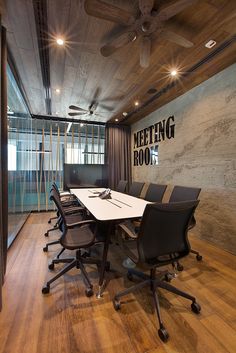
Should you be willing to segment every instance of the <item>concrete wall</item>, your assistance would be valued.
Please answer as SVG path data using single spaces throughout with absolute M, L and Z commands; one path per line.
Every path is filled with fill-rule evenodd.
M 228 68 L 159 109 L 138 122 L 132 125 L 132 144 L 134 142 L 133 133 L 174 115 L 175 119 L 175 137 L 159 142 L 159 164 L 154 166 L 146 165 L 132 167 L 132 174 L 133 180 L 169 184 L 165 198 L 166 201 L 174 185 L 196 186 L 202 188 L 199 207 L 196 213 L 197 225 L 194 230 L 194 234 L 205 239 L 209 240 L 236 254 L 236 63 Z

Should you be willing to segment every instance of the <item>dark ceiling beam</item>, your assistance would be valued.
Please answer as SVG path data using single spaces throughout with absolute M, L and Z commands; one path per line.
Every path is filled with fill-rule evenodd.
M 236 35 L 233 35 L 231 38 L 224 42 L 218 47 L 202 59 L 193 65 L 188 71 L 181 75 L 181 79 L 182 81 L 186 78 L 188 77 L 194 72 L 217 56 L 217 55 L 230 46 L 236 42 Z M 121 123 L 126 122 L 135 114 L 140 112 L 150 104 L 157 100 L 159 98 L 164 94 L 168 92 L 177 85 L 180 83 L 176 80 L 177 81 L 173 81 L 158 91 L 150 98 L 146 101 L 139 107 L 129 113 L 128 114 L 124 119 L 122 119 Z
M 91 121 L 78 119 L 66 118 L 56 116 L 48 115 L 37 115 L 33 114 L 31 115 L 33 119 L 44 120 L 54 121 L 59 122 L 70 123 L 68 122 L 77 123 L 81 123 L 91 125 L 98 125 L 105 126 L 106 124 L 107 123 L 96 121 Z
M 51 95 L 50 72 L 49 48 L 48 20 L 47 9 L 47 0 L 32 0 L 33 2 L 34 13 L 36 28 L 38 44 L 39 53 L 41 69 L 43 85 L 45 90 L 45 101 L 46 111 L 48 115 L 52 114 L 51 105 Z

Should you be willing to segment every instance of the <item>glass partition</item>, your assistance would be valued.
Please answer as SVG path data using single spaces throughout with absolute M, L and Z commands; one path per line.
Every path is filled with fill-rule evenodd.
M 9 67 L 7 71 L 8 77 L 8 166 L 9 230 L 9 244 L 25 220 L 30 211 L 39 211 L 52 209 L 53 205 L 49 199 L 50 188 L 53 181 L 57 183 L 59 187 L 63 188 L 63 167 L 64 163 L 75 164 L 104 164 L 105 134 L 105 125 L 82 124 L 76 122 L 69 122 L 38 119 L 32 119 L 11 71 Z
M 8 221 L 8 243 L 10 244 L 21 227 L 30 211 L 30 207 L 26 207 L 26 195 L 30 194 L 32 185 L 31 182 L 32 176 L 29 172 L 32 159 L 31 154 L 22 152 L 25 150 L 31 150 L 31 142 L 32 138 L 31 134 L 32 128 L 32 119 L 22 96 L 18 88 L 13 75 L 9 67 L 7 68 L 8 88 L 7 94 L 8 96 Z M 27 164 L 28 168 L 24 169 L 23 165 Z

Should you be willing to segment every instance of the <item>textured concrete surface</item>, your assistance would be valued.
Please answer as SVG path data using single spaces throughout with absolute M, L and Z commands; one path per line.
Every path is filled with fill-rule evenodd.
M 196 235 L 215 243 L 221 247 L 236 254 L 236 63 L 210 79 L 146 117 L 132 126 L 132 139 L 133 133 L 172 115 L 175 115 L 175 138 L 159 142 L 159 166 L 137 166 L 132 168 L 133 180 L 169 184 L 165 198 L 167 200 L 172 187 L 176 185 L 194 186 L 201 187 L 200 204 L 196 214 L 197 218 L 197 225 L 194 231 Z

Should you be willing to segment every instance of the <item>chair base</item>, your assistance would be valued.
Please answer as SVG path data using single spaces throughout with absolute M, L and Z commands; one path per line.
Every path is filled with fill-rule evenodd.
M 51 228 L 48 230 L 47 231 L 44 235 L 46 237 L 48 237 L 50 232 L 54 231 L 59 229 L 59 227 L 56 223 L 53 228 Z
M 84 264 L 94 264 L 98 266 L 98 268 L 101 264 L 101 260 L 89 257 L 84 257 L 80 250 L 76 250 L 76 257 L 62 258 L 58 258 L 58 256 L 65 250 L 64 247 L 58 255 L 57 254 L 57 258 L 52 260 L 52 261 L 48 266 L 50 270 L 54 270 L 54 265 L 58 263 L 68 263 L 68 265 L 61 270 L 61 271 L 48 281 L 42 289 L 42 293 L 44 294 L 48 294 L 50 292 L 50 288 L 51 284 L 63 275 L 69 271 L 73 268 L 75 268 L 80 269 L 85 286 L 86 286 L 85 293 L 86 296 L 89 297 L 93 295 L 93 286 L 90 281 L 87 273 L 85 269 Z M 106 270 L 110 270 L 110 264 L 108 261 L 106 264 Z
M 164 325 L 161 317 L 159 301 L 157 290 L 158 288 L 162 288 L 192 301 L 191 305 L 191 309 L 194 313 L 199 314 L 201 310 L 200 305 L 196 302 L 196 298 L 190 295 L 189 294 L 178 289 L 165 281 L 169 282 L 170 278 L 169 275 L 171 274 L 167 271 L 161 273 L 160 277 L 156 277 L 156 270 L 151 268 L 150 275 L 143 273 L 133 269 L 129 269 L 127 276 L 131 281 L 133 276 L 134 275 L 142 279 L 143 281 L 131 287 L 116 294 L 113 300 L 113 305 L 115 310 L 120 310 L 121 306 L 120 298 L 128 294 L 144 287 L 149 286 L 152 292 L 157 316 L 159 324 L 158 334 L 161 340 L 166 343 L 169 338 L 169 335 Z
M 58 240 L 54 241 L 53 241 L 46 244 L 44 248 L 43 246 L 43 251 L 46 252 L 48 251 L 48 247 L 52 245 L 59 244 L 60 244 L 60 241 Z
M 196 257 L 197 261 L 201 261 L 203 257 L 201 256 L 203 255 L 199 255 L 201 254 L 197 251 L 192 249 L 189 251 L 197 256 Z
M 53 217 L 49 218 L 48 223 L 49 224 L 50 224 L 52 220 L 58 219 L 58 216 Z

